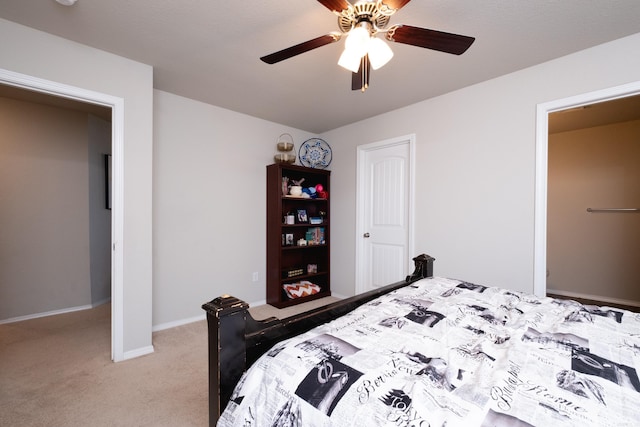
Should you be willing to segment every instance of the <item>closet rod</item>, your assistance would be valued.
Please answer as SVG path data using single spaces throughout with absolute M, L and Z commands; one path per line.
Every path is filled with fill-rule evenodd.
M 587 208 L 586 211 L 589 212 L 640 212 L 640 208 Z

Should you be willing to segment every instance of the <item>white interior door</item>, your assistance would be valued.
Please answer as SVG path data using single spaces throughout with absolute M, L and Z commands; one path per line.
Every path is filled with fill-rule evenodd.
M 414 136 L 408 136 L 358 147 L 358 197 L 357 201 L 358 217 L 356 243 L 357 253 L 356 292 L 360 293 L 404 279 L 409 270 L 412 253 L 413 217 L 412 213 L 413 201 L 413 176 L 412 157 Z

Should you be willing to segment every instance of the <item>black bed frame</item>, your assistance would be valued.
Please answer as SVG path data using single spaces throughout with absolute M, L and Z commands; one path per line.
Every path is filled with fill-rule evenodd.
M 415 266 L 414 272 L 403 281 L 398 282 L 306 312 L 283 319 L 271 318 L 259 321 L 253 319 L 248 310 L 250 305 L 235 297 L 224 295 L 204 304 L 202 308 L 207 312 L 209 360 L 209 425 L 213 427 L 229 401 L 236 384 L 245 370 L 273 345 L 280 341 L 307 331 L 314 327 L 335 319 L 380 296 L 405 286 L 423 278 L 433 276 L 433 258 L 425 254 L 413 258 Z

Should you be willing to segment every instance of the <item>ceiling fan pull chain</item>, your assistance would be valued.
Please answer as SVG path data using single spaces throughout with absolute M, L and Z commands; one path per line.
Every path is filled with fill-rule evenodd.
M 362 69 L 361 78 L 361 90 L 363 93 L 366 89 L 365 85 L 366 77 L 366 66 L 365 61 L 366 55 L 361 58 L 361 71 Z
M 363 90 L 363 92 L 368 89 L 369 83 L 369 76 L 370 72 L 369 61 L 368 55 L 365 55 L 363 59 L 363 79 L 364 79 L 362 92 Z

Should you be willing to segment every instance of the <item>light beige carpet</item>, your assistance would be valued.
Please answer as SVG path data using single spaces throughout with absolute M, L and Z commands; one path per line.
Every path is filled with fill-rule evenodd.
M 152 334 L 155 353 L 115 364 L 110 359 L 110 306 L 106 304 L 95 309 L 15 323 L 0 325 L 0 426 L 57 426 L 208 426 L 207 332 L 205 320 Z
M 106 304 L 94 309 L 0 325 L 0 426 L 23 427 L 88 427 L 116 426 L 139 427 L 184 427 L 208 425 L 208 376 L 207 329 L 206 320 L 153 333 L 154 353 L 115 364 L 110 359 L 110 305 Z M 335 301 L 337 298 L 329 297 L 280 310 L 270 306 L 261 306 L 250 309 L 256 320 L 274 316 L 282 318 Z
M 279 309 L 270 305 L 262 305 L 254 307 L 250 307 L 249 311 L 252 317 L 257 320 L 261 320 L 270 317 L 275 317 L 281 319 L 292 316 L 296 314 L 329 304 L 340 300 L 339 298 L 330 296 L 308 302 L 291 306 L 281 309 Z

